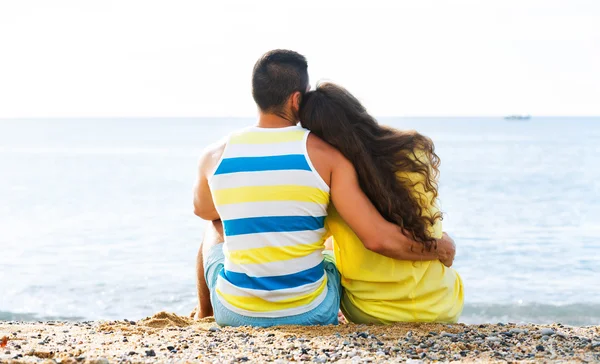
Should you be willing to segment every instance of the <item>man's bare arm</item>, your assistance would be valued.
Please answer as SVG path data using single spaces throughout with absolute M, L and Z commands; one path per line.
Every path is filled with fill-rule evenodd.
M 208 176 L 212 173 L 222 154 L 225 145 L 214 145 L 206 149 L 201 157 L 198 168 L 198 175 L 196 183 L 194 187 L 194 213 L 202 219 L 212 221 L 221 219 L 215 207 L 214 203 L 208 182 Z
M 423 251 L 423 245 L 407 237 L 398 226 L 384 219 L 360 187 L 357 175 L 354 166 L 338 152 L 332 169 L 331 180 L 331 198 L 336 208 L 342 217 L 361 240 L 367 249 L 391 258 L 402 260 L 420 261 L 431 260 L 442 260 L 446 265 L 451 264 L 454 257 L 454 251 L 447 240 L 441 239 L 438 243 L 438 248 L 431 251 Z

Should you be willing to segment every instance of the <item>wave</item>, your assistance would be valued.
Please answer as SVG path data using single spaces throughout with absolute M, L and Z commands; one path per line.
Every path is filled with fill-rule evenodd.
M 499 323 L 523 323 L 546 324 L 559 323 L 574 326 L 600 325 L 600 304 L 576 304 L 554 305 L 534 303 L 526 304 L 482 304 L 466 304 L 461 317 L 460 322 L 468 324 Z M 41 315 L 34 313 L 20 313 L 4 311 L 0 311 L 0 321 L 81 321 L 93 319 L 107 319 L 107 317 L 88 317 L 53 315 Z
M 0 321 L 23 321 L 27 322 L 48 321 L 82 321 L 86 319 L 84 317 L 74 316 L 59 316 L 61 315 L 53 316 L 41 316 L 34 313 L 20 313 L 4 311 L 0 311 Z
M 600 325 L 600 304 L 591 304 L 587 303 L 575 304 L 555 305 L 535 303 L 530 303 L 526 304 L 466 304 L 461 317 L 460 322 L 471 324 L 507 322 L 516 323 L 526 323 L 545 324 L 558 323 L 575 326 Z

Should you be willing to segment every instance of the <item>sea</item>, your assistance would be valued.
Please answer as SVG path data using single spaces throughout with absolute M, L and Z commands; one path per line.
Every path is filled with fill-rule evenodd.
M 205 223 L 193 214 L 192 195 L 199 155 L 206 146 L 234 130 L 256 123 L 254 118 L 157 118 L 147 119 L 0 119 L 0 320 L 64 320 L 139 319 L 163 310 L 186 315 L 196 306 L 195 261 Z M 444 228 L 457 242 L 455 266 L 465 282 L 465 308 L 460 321 L 466 323 L 526 322 L 600 326 L 600 117 L 534 117 L 529 120 L 473 117 L 469 118 L 380 118 L 380 122 L 401 129 L 414 129 L 432 138 L 441 161 L 440 201 L 444 216 Z

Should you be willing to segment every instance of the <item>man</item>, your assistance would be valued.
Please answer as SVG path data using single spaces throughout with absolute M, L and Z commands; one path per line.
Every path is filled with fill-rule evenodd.
M 399 227 L 384 220 L 360 188 L 354 167 L 339 151 L 297 125 L 300 102 L 309 85 L 306 59 L 294 51 L 274 50 L 263 55 L 255 65 L 252 78 L 252 93 L 259 110 L 259 117 L 257 125 L 232 134 L 224 141 L 208 148 L 201 158 L 194 199 L 195 215 L 209 221 L 197 261 L 198 290 L 199 302 L 197 319 L 214 314 L 217 324 L 234 326 L 247 325 L 256 326 L 337 324 L 341 285 L 332 254 L 323 253 L 325 237 L 324 221 L 330 201 L 368 249 L 393 258 L 407 260 L 441 260 L 450 266 L 454 257 L 453 242 L 448 238 L 440 240 L 437 249 L 431 252 L 423 252 L 420 244 L 405 236 Z

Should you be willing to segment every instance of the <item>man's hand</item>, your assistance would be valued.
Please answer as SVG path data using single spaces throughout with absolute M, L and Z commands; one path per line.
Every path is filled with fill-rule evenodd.
M 453 239 L 446 233 L 444 231 L 442 238 L 437 240 L 437 250 L 439 255 L 439 259 L 446 267 L 452 267 L 456 252 L 456 246 Z

